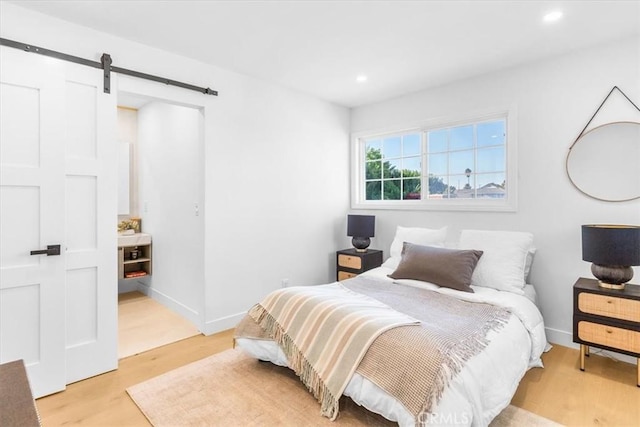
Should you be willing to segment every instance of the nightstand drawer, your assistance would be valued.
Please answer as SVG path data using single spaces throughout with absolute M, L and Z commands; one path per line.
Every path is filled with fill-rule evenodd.
M 628 283 L 623 290 L 615 290 L 601 287 L 596 279 L 578 278 L 573 287 L 573 341 L 580 344 L 580 370 L 585 371 L 585 358 L 589 353 L 589 346 L 598 347 L 632 356 L 638 358 L 636 383 L 640 388 L 640 286 Z
M 636 322 L 640 322 L 640 301 L 628 299 L 620 298 L 613 296 L 600 295 L 583 292 L 578 295 L 578 307 L 581 312 L 591 314 Z
M 372 249 L 367 249 L 367 251 L 361 252 L 354 249 L 344 249 L 336 252 L 336 272 L 337 280 L 339 281 L 354 277 L 359 274 L 363 273 L 374 268 L 379 267 L 382 263 L 383 251 Z
M 342 271 L 338 271 L 337 277 L 338 275 L 338 281 L 340 281 L 352 278 L 357 276 L 357 274 L 349 272 Z
M 640 332 L 611 326 L 594 323 L 586 321 L 579 321 L 577 326 L 579 338 L 590 343 L 603 345 L 609 347 L 624 350 L 635 353 L 640 353 Z
M 362 258 L 354 256 L 345 255 L 340 253 L 338 256 L 338 266 L 359 270 L 362 268 Z

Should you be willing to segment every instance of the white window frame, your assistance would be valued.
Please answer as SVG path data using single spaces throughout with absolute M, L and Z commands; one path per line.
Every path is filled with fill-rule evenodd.
M 517 112 L 515 106 L 511 107 L 438 119 L 426 120 L 417 124 L 374 131 L 357 132 L 351 135 L 351 209 L 359 209 L 457 211 L 478 211 L 517 212 Z M 495 119 L 505 119 L 507 137 L 505 142 L 506 156 L 506 179 L 507 185 L 505 198 L 496 199 L 435 199 L 407 200 L 365 200 L 365 145 L 362 140 L 385 136 L 417 132 L 424 134 L 429 131 L 443 128 L 447 128 L 493 120 Z M 426 147 L 425 142 L 426 138 L 422 137 L 422 145 L 423 167 Z

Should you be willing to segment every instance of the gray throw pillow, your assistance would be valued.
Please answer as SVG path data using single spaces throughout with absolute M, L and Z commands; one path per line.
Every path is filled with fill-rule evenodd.
M 388 276 L 394 279 L 410 279 L 428 282 L 441 286 L 467 292 L 475 292 L 470 287 L 472 274 L 483 252 L 479 250 L 459 250 L 417 245 L 412 243 L 404 242 L 400 262 L 397 269 Z

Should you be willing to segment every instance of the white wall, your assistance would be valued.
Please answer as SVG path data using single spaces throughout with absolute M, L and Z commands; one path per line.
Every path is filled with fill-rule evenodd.
M 622 203 L 609 203 L 597 201 L 584 196 L 572 187 L 565 173 L 564 164 L 568 149 L 611 88 L 617 84 L 636 104 L 640 103 L 640 39 L 627 40 L 468 80 L 353 110 L 351 131 L 356 132 L 392 127 L 432 118 L 512 105 L 518 109 L 518 181 L 519 207 L 516 213 L 402 211 L 371 211 L 377 218 L 377 235 L 371 247 L 384 248 L 387 255 L 396 225 L 435 227 L 450 225 L 450 240 L 456 240 L 460 229 L 470 228 L 481 229 L 524 230 L 533 232 L 538 250 L 532 269 L 531 280 L 537 289 L 550 340 L 567 345 L 571 343 L 572 319 L 572 285 L 579 276 L 590 277 L 589 264 L 581 260 L 581 223 L 640 223 L 640 200 Z M 635 284 L 640 282 L 640 269 L 636 268 Z M 636 113 L 631 105 L 627 104 L 628 111 Z
M 257 302 L 257 298 L 280 286 L 282 279 L 289 279 L 290 285 L 319 284 L 335 279 L 335 251 L 344 245 L 348 204 L 348 110 L 289 93 L 273 87 L 266 87 L 260 82 L 243 79 L 235 82 L 233 95 L 229 100 L 229 108 L 221 110 L 215 120 L 224 124 L 215 130 L 217 144 L 213 146 L 206 166 L 207 182 L 214 185 L 207 190 L 207 233 L 206 252 L 209 265 L 207 313 L 231 312 L 241 314 Z M 223 321 L 208 325 L 214 329 L 235 325 L 237 315 Z
M 204 292 L 204 154 L 202 112 L 198 109 L 158 102 L 145 103 L 138 111 L 138 157 L 137 166 L 139 181 L 137 192 L 141 205 L 140 215 L 145 232 L 152 235 L 152 274 L 148 281 L 150 288 L 146 290 L 148 294 L 164 303 L 190 320 L 199 327 L 203 328 Z
M 325 282 L 334 277 L 335 250 L 343 245 L 345 214 L 348 208 L 348 158 L 349 110 L 305 95 L 186 58 L 69 23 L 2 2 L 0 17 L 0 36 L 98 61 L 104 51 L 113 57 L 113 65 L 141 71 L 216 89 L 221 95 L 216 97 L 123 76 L 116 79 L 119 91 L 178 101 L 183 105 L 196 106 L 204 111 L 204 193 L 205 333 L 233 327 L 245 311 L 269 291 L 279 287 L 282 279 L 287 278 L 292 285 Z

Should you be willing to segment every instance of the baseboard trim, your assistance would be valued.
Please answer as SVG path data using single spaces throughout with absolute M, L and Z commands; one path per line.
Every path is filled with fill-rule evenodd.
M 239 313 L 205 322 L 204 329 L 202 332 L 206 335 L 210 335 L 216 333 L 230 329 L 235 328 L 237 325 L 244 317 L 248 313 L 244 312 Z
M 183 317 L 195 325 L 199 331 L 204 333 L 201 317 L 199 313 L 191 308 L 183 304 L 171 297 L 140 281 L 139 280 L 137 290 L 142 293 L 150 297 Z
M 552 345 L 556 344 L 571 348 L 578 349 L 580 348 L 579 344 L 573 342 L 573 334 L 568 332 L 547 327 L 545 329 L 547 339 Z M 606 350 L 602 350 L 592 347 L 591 353 L 602 352 L 602 355 L 618 360 L 635 365 L 638 361 L 634 357 Z

